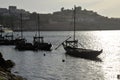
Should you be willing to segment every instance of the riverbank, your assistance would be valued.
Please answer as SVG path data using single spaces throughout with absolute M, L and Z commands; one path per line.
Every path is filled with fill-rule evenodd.
M 20 76 L 15 75 L 10 72 L 6 71 L 5 72 L 3 68 L 0 68 L 0 80 L 27 80 L 25 79 Z
M 16 64 L 10 60 L 5 60 L 0 52 L 0 80 L 27 80 L 21 77 L 22 76 L 15 75 L 11 73 L 11 68 Z

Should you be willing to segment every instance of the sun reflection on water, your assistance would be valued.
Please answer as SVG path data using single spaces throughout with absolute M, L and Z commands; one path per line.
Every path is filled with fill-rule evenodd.
M 64 47 L 61 47 L 57 50 L 56 51 L 54 50 L 50 52 L 42 52 L 44 51 L 32 52 L 29 51 L 25 52 L 19 52 L 10 47 L 1 47 L 0 49 L 4 54 L 4 58 L 6 55 L 6 59 L 10 59 L 16 62 L 17 65 L 15 66 L 14 70 L 18 72 L 23 76 L 28 78 L 28 80 L 42 80 L 43 78 L 47 80 L 51 80 L 49 79 L 56 80 L 90 80 L 118 80 L 116 75 L 120 75 L 120 31 L 80 31 L 76 33 L 76 36 L 81 44 L 82 44 L 87 48 L 98 50 L 103 49 L 103 53 L 102 53 L 98 56 L 102 61 L 103 62 L 98 62 L 94 60 L 89 60 L 81 58 L 76 58 L 68 56 L 64 54 L 65 52 L 63 48 Z M 71 35 L 74 33 L 70 32 L 46 32 L 44 34 L 45 36 L 45 40 L 52 43 L 53 45 L 53 47 L 55 47 L 67 38 L 70 37 L 67 35 Z M 31 41 L 33 37 L 30 32 L 26 32 L 25 36 L 27 36 L 28 40 L 31 39 Z M 65 62 L 61 62 L 64 58 Z M 44 53 L 46 53 L 46 56 L 43 56 Z M 33 35 L 35 34 L 33 33 L 32 33 Z
M 99 32 L 95 32 L 95 33 L 94 35 L 98 37 L 96 38 L 100 40 L 97 41 L 101 42 L 101 46 L 103 49 L 103 53 L 101 54 L 102 56 L 103 61 L 102 66 L 103 73 L 104 75 L 104 79 L 107 80 L 118 80 L 117 77 L 117 75 L 120 75 L 120 37 L 119 39 L 120 34 L 119 34 L 120 32 L 118 31 L 103 31 L 101 32 L 100 30 Z

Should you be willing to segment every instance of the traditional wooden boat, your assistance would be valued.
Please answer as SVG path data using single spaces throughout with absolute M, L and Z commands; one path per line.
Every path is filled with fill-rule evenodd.
M 98 51 L 96 50 L 89 49 L 79 48 L 73 45 L 71 45 L 71 43 L 75 43 L 76 46 L 78 42 L 76 41 L 64 41 L 66 42 L 62 43 L 63 46 L 66 51 L 66 54 L 68 54 L 75 57 L 89 58 L 95 58 L 102 53 L 103 50 Z
M 20 14 L 21 18 L 21 34 L 20 38 L 16 39 L 17 41 L 16 46 L 15 44 L 15 49 L 19 50 L 20 51 L 31 50 L 33 50 L 31 51 L 36 50 L 32 43 L 28 43 L 27 41 L 23 36 L 22 23 L 22 14 Z
M 27 42 L 23 39 L 22 39 L 19 41 L 18 42 L 15 47 L 15 49 L 19 50 L 20 51 L 30 50 L 35 51 L 36 50 L 32 44 L 33 43 L 29 43 Z
M 39 22 L 40 22 L 39 18 L 39 14 L 37 14 L 37 19 L 38 23 L 37 21 L 38 26 L 37 24 L 38 32 L 37 33 L 33 38 L 33 44 L 36 50 L 37 49 L 38 50 L 51 51 L 52 44 L 51 44 L 44 42 L 44 37 L 40 35 L 40 27 Z
M 0 45 L 15 45 L 16 40 L 13 39 L 13 35 L 7 35 L 9 34 L 5 35 L 1 38 L 0 43 Z
M 39 50 L 51 51 L 51 49 L 52 45 L 48 43 L 45 43 L 43 37 L 34 37 L 34 39 L 33 43 L 35 48 Z
M 89 49 L 81 48 L 78 47 L 78 40 L 74 38 L 76 37 L 75 34 L 75 27 L 76 29 L 75 20 L 76 17 L 75 16 L 76 11 L 76 7 L 74 7 L 74 29 L 73 40 L 68 40 L 71 38 L 69 38 L 62 43 L 64 50 L 65 48 L 66 54 L 67 54 L 71 56 L 77 57 L 88 58 L 95 58 L 103 52 L 103 50 L 98 51 L 96 50 Z
M 3 27 L 4 26 L 0 25 L 0 30 L 1 28 L 0 32 L 1 30 L 0 35 L 0 45 L 15 45 L 16 40 L 14 38 L 13 34 L 10 34 L 14 32 L 12 31 L 11 33 L 11 30 L 9 34 L 9 30 L 5 36 L 4 34 L 3 36 L 3 32 L 5 34 L 5 32 L 2 31 Z

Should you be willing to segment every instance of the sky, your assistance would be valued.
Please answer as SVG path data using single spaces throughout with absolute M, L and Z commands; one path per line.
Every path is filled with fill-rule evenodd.
M 112 17 L 116 18 L 120 18 L 120 0 L 0 0 L 0 8 L 8 8 L 8 6 L 17 6 L 18 9 L 26 9 L 24 10 L 32 12 L 45 13 L 51 13 L 56 11 L 60 11 L 61 7 L 64 7 L 66 9 L 71 9 L 75 6 L 74 5 L 83 7 L 81 8 L 83 9 L 92 10 L 103 16 L 111 18 Z

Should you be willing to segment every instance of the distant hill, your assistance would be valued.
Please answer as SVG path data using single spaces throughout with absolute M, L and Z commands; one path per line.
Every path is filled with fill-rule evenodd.
M 120 18 L 111 18 L 105 17 L 100 15 L 95 12 L 84 9 L 84 11 L 80 6 L 76 8 L 77 12 L 76 10 L 76 30 L 120 30 Z M 51 14 L 39 14 L 40 16 L 40 27 L 41 25 L 40 29 L 42 30 L 51 31 L 55 30 L 54 31 L 68 30 L 67 31 L 73 30 L 73 9 L 67 9 L 61 8 L 61 10 L 59 11 L 54 12 Z M 0 24 L 9 26 L 10 27 L 14 29 L 15 30 L 20 30 L 20 13 L 24 14 L 23 15 L 22 22 L 23 20 L 23 30 L 36 30 L 37 22 L 37 17 L 36 17 L 38 13 L 35 12 L 31 13 L 27 11 L 19 9 L 17 9 L 13 11 L 15 12 L 10 11 L 12 12 L 7 12 L 1 13 L 1 8 L 0 10 Z M 18 10 L 19 10 L 19 14 L 18 11 Z M 5 15 L 6 14 L 8 15 Z

